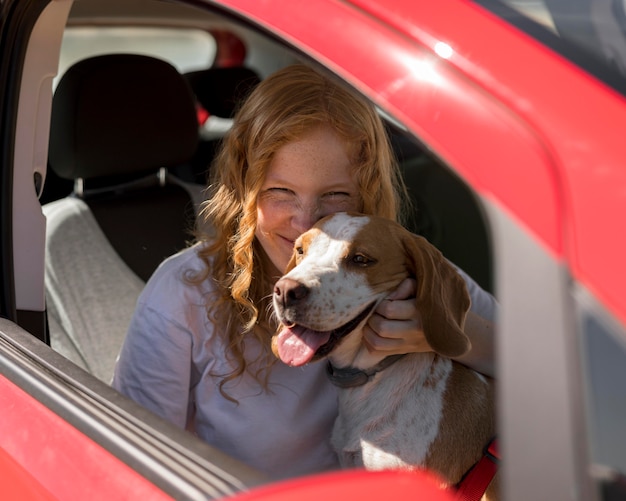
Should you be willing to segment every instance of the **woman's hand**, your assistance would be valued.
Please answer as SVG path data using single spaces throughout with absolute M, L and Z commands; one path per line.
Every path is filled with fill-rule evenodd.
M 379 352 L 388 355 L 433 351 L 426 339 L 423 329 L 420 313 L 417 308 L 415 300 L 416 288 L 416 281 L 412 279 L 405 279 L 392 294 L 383 300 L 369 320 L 365 328 L 364 340 L 370 352 Z M 495 372 L 494 363 L 494 335 L 495 328 L 492 321 L 485 319 L 470 311 L 467 316 L 464 330 L 471 342 L 472 348 L 468 353 L 454 359 L 487 376 L 494 377 Z
M 423 329 L 420 313 L 416 306 L 415 298 L 417 282 L 413 279 L 405 279 L 377 308 L 365 327 L 364 340 L 370 352 L 378 352 L 388 355 L 433 351 L 426 339 Z M 495 362 L 494 345 L 495 327 L 492 321 L 481 317 L 469 310 L 466 320 L 464 330 L 471 342 L 472 348 L 469 352 L 455 360 L 487 376 L 494 377 L 495 373 Z
M 432 351 L 424 335 L 420 313 L 417 309 L 415 299 L 417 281 L 408 277 L 385 299 L 379 305 L 365 327 L 364 339 L 366 344 L 371 352 L 377 351 L 383 352 L 387 355 Z

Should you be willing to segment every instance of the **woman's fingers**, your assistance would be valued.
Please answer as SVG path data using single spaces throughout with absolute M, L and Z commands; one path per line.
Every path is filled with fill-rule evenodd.
M 416 290 L 416 281 L 412 279 L 406 279 L 387 298 L 383 300 L 369 320 L 364 329 L 364 340 L 370 351 L 379 351 L 389 355 L 416 352 L 432 351 L 426 340 L 423 331 L 420 313 L 417 309 L 414 298 Z

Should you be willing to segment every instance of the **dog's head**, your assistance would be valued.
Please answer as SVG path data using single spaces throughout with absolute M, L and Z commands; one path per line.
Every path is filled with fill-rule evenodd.
M 282 326 L 272 340 L 272 350 L 283 362 L 296 366 L 328 356 L 346 337 L 360 335 L 361 329 L 378 304 L 387 296 L 407 277 L 414 277 L 417 281 L 416 299 L 426 337 L 431 347 L 442 355 L 451 357 L 460 355 L 469 349 L 469 341 L 462 330 L 470 301 L 464 281 L 451 264 L 444 259 L 440 252 L 423 238 L 412 234 L 395 222 L 383 218 L 358 214 L 337 213 L 321 220 L 295 242 L 293 254 L 286 273 L 275 285 L 273 296 L 274 310 Z

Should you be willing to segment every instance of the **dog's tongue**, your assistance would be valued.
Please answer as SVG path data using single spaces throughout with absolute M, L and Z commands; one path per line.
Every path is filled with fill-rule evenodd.
M 297 325 L 292 327 L 284 327 L 278 335 L 277 340 L 278 353 L 281 360 L 285 363 L 292 366 L 300 366 L 309 362 L 312 358 L 318 348 L 329 340 L 330 332 L 319 332 Z

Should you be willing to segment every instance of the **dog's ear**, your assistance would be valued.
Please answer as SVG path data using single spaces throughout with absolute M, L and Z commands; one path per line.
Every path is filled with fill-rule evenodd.
M 471 344 L 464 331 L 465 318 L 470 306 L 470 297 L 464 280 L 456 270 L 443 256 L 440 251 L 430 244 L 425 238 L 408 233 L 404 241 L 410 273 L 416 278 L 417 284 L 416 302 L 422 319 L 424 333 L 429 344 L 435 352 L 447 357 L 457 357 L 469 351 Z

